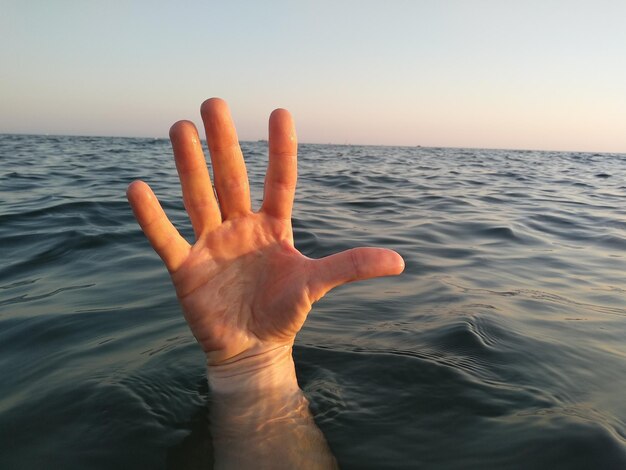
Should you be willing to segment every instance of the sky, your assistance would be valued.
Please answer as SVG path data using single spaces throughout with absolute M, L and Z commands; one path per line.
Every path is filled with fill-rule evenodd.
M 293 113 L 301 142 L 321 143 L 626 152 L 626 2 L 622 0 L 527 0 L 523 2 L 503 0 L 270 1 L 136 1 L 0 0 L 0 133 L 15 133 L 165 137 L 172 122 L 187 118 L 200 125 L 199 106 L 204 99 L 218 95 L 229 102 L 242 141 L 267 138 L 267 118 L 272 109 L 283 106 Z

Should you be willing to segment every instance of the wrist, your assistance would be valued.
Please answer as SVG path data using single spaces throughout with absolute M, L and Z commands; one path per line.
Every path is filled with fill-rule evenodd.
M 309 409 L 309 403 L 298 386 L 292 356 L 292 344 L 288 343 L 253 355 L 250 351 L 218 364 L 210 364 L 207 369 L 211 392 L 210 403 L 210 422 L 216 468 L 295 468 L 336 469 L 337 465 L 320 430 L 316 425 Z
M 292 342 L 258 352 L 248 351 L 218 364 L 208 364 L 207 369 L 208 383 L 213 394 L 232 394 L 256 392 L 279 391 L 284 394 L 299 390 L 292 355 Z

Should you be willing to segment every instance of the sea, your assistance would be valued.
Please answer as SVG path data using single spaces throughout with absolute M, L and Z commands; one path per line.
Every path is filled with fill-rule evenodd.
M 399 251 L 407 262 L 404 275 L 341 286 L 316 303 L 296 342 L 294 353 L 299 381 L 318 423 L 342 469 L 626 469 L 626 154 L 300 144 L 299 179 L 293 218 L 296 248 L 314 259 L 356 246 L 381 246 Z M 184 321 L 167 272 L 136 224 L 125 197 L 126 185 L 138 178 L 149 183 L 179 230 L 191 241 L 194 233 L 185 213 L 169 141 L 162 139 L 20 135 L 0 135 L 0 469 L 211 469 L 213 458 L 207 408 L 211 400 L 204 357 Z M 242 142 L 256 209 L 260 204 L 267 157 L 267 142 Z

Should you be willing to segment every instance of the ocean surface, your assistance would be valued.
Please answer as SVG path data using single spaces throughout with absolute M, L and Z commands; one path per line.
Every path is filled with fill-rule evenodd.
M 382 246 L 398 250 L 407 261 L 404 275 L 342 286 L 316 304 L 297 340 L 295 355 L 300 384 L 308 397 L 317 421 L 343 469 L 626 469 L 626 155 L 462 149 L 314 145 L 300 145 L 300 176 L 293 222 L 297 247 L 307 256 L 320 257 L 355 246 Z M 127 183 L 139 178 L 151 184 L 172 220 L 190 240 L 193 233 L 183 208 L 169 141 L 148 139 L 0 135 L 0 469 L 183 469 L 212 468 L 207 406 L 210 400 L 203 355 L 185 324 L 166 271 L 137 226 L 124 196 Z M 243 143 L 256 208 L 259 204 L 267 158 L 266 142 Z

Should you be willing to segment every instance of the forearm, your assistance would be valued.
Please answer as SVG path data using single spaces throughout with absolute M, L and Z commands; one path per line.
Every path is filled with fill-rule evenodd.
M 216 469 L 294 469 L 332 469 L 338 467 L 323 435 L 315 423 L 309 410 L 308 403 L 298 385 L 290 345 L 285 345 L 260 354 L 220 365 L 207 367 L 212 399 L 210 417 L 214 448 Z

